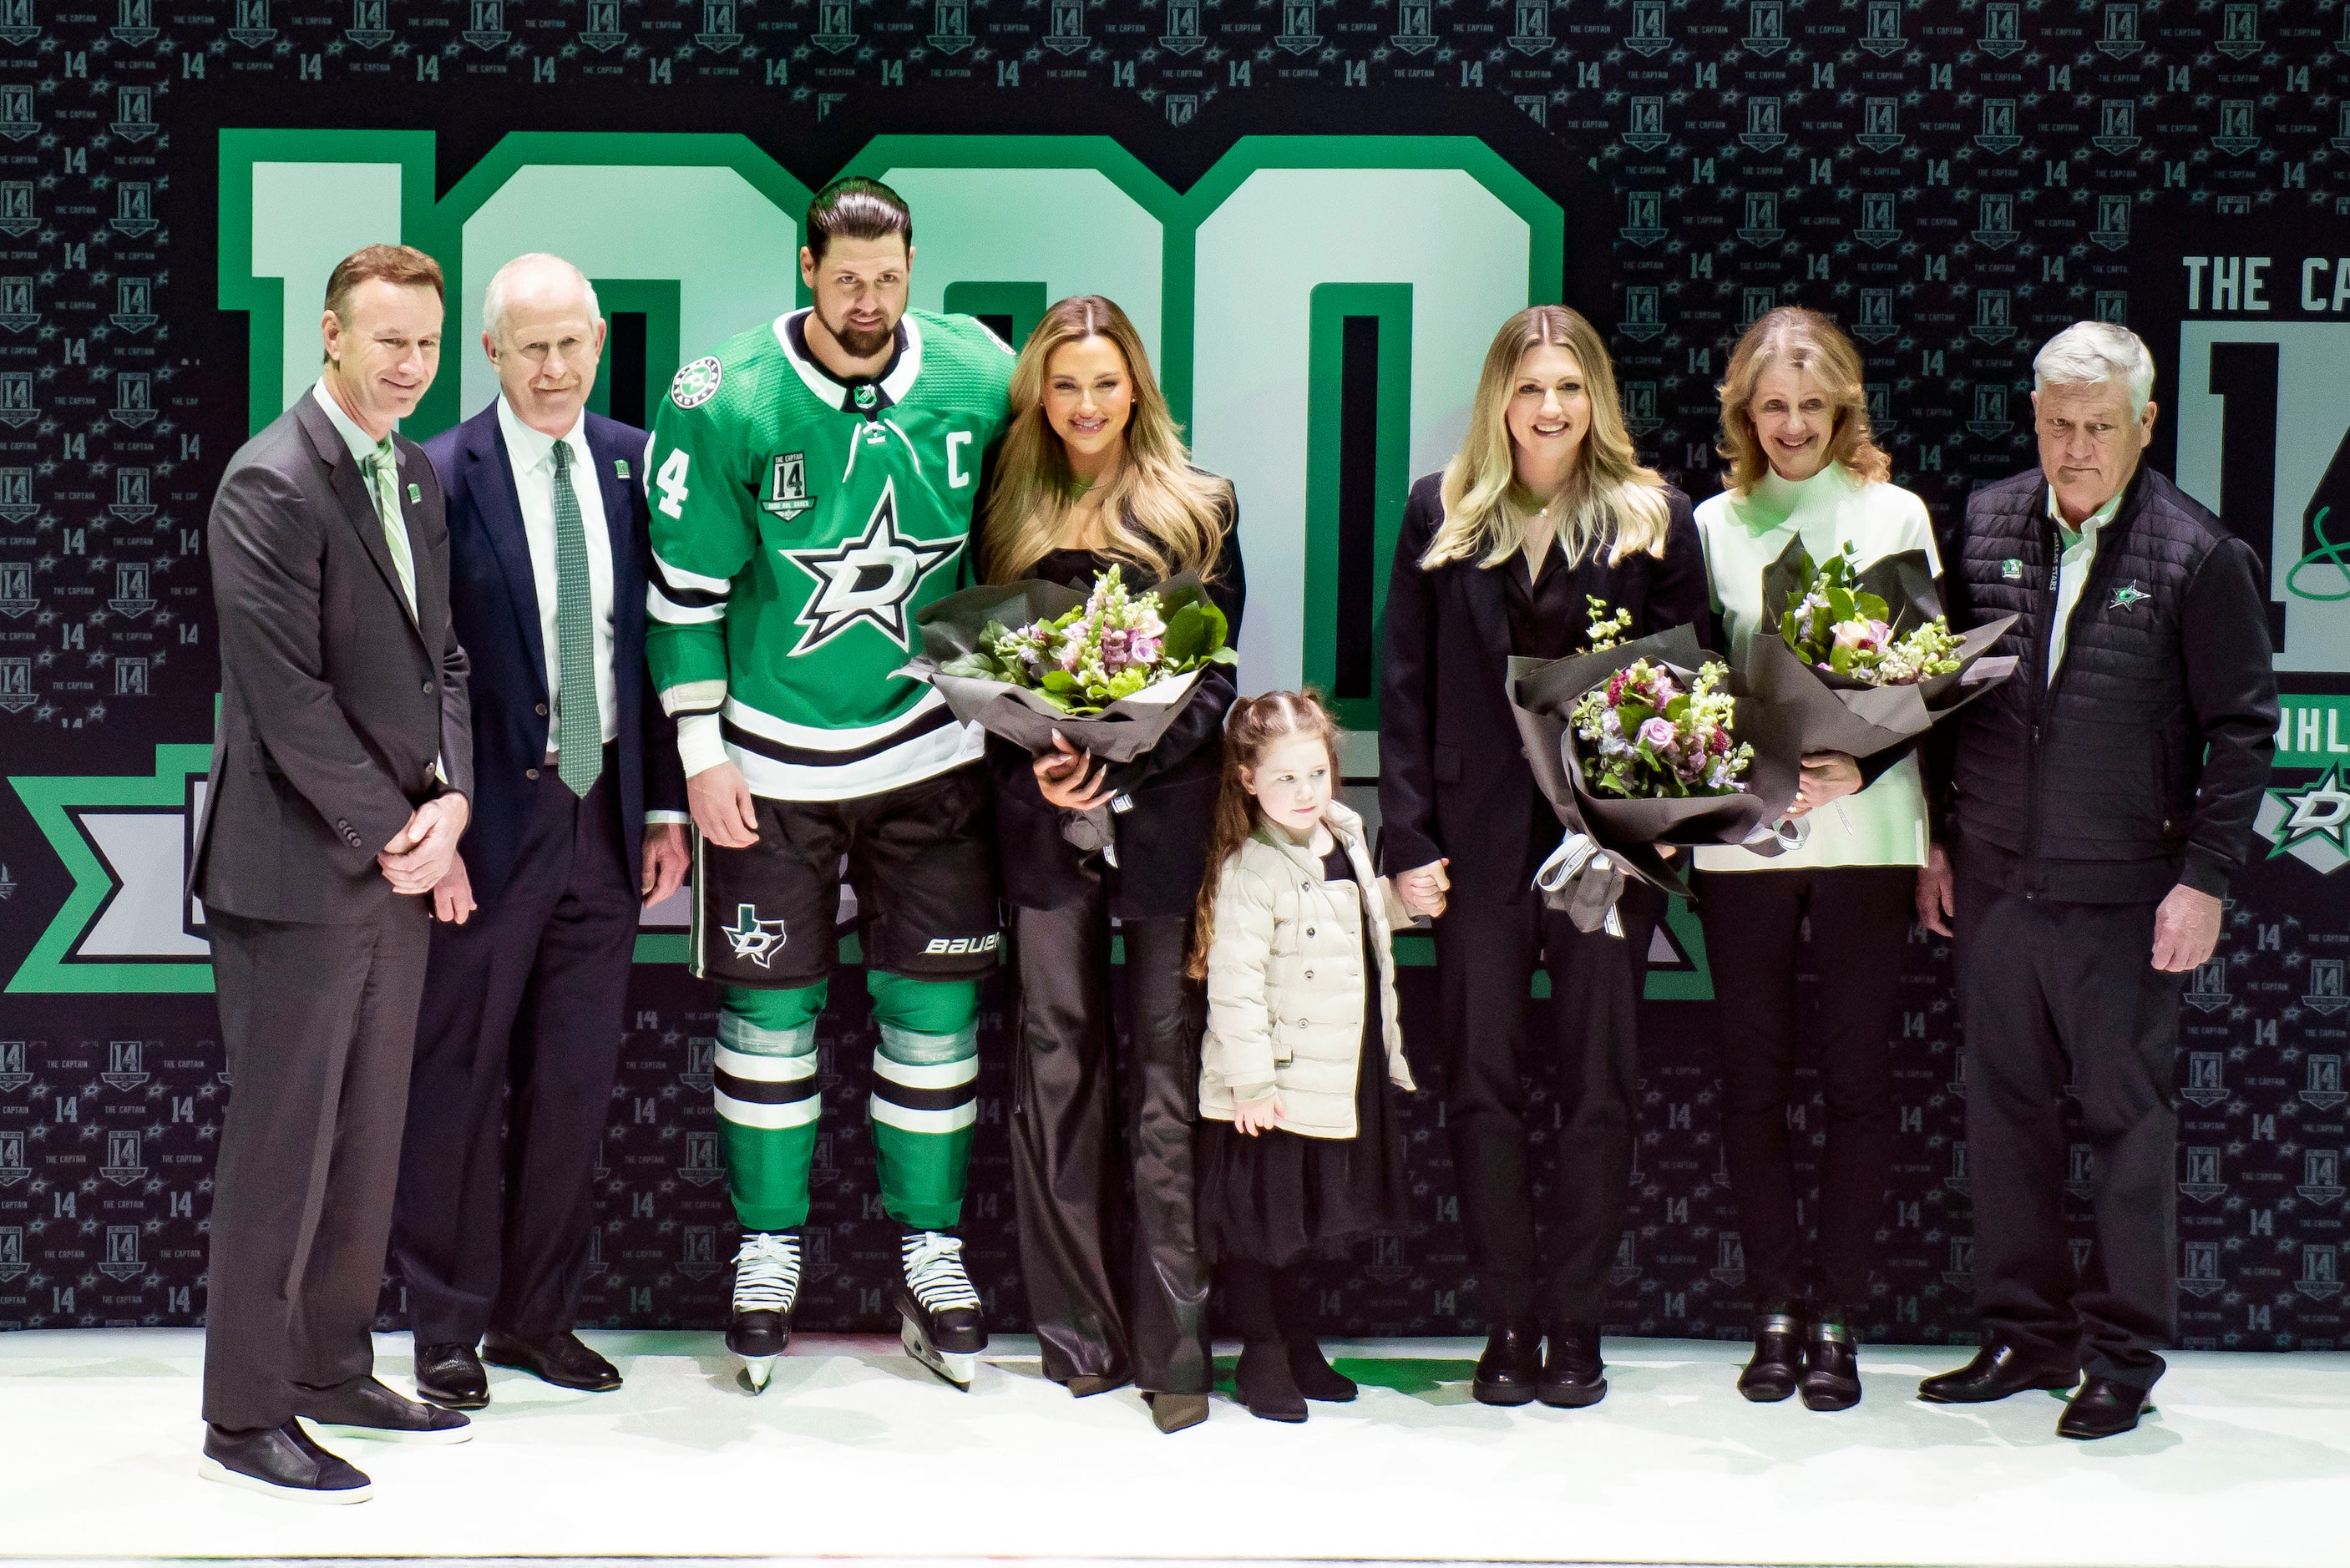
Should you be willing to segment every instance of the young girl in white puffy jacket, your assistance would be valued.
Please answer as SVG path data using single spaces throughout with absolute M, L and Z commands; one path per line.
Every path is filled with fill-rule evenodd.
M 1201 894 L 1191 973 L 1207 980 L 1210 1012 L 1202 1055 L 1198 1210 L 1201 1254 L 1215 1264 L 1227 1311 L 1244 1343 L 1236 1381 L 1240 1399 L 1261 1418 L 1305 1421 L 1307 1399 L 1351 1400 L 1357 1388 L 1322 1357 L 1295 1277 L 1305 1261 L 1401 1222 L 1409 1188 L 1392 1092 L 1415 1088 L 1402 1051 L 1389 944 L 1391 928 L 1411 918 L 1386 878 L 1374 877 L 1359 816 L 1336 800 L 1336 724 L 1314 695 L 1283 691 L 1237 702 L 1227 722 L 1223 774 L 1208 877 Z

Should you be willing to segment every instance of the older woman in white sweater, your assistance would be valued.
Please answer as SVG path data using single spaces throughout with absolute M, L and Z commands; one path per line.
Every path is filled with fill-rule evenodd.
M 1747 1398 L 1775 1402 L 1797 1391 L 1813 1409 L 1846 1409 L 1860 1398 L 1850 1324 L 1870 1296 L 1870 1261 L 1885 1197 L 1897 1121 L 1888 1045 L 1917 873 L 1927 854 L 1927 816 L 1916 756 L 1902 749 L 1859 760 L 1838 752 L 1808 754 L 1794 814 L 1810 817 L 1803 846 L 1773 859 L 1731 846 L 1697 849 L 1698 894 L 1721 1024 L 1725 1157 L 1758 1308 L 1754 1355 L 1739 1381 Z M 1890 461 L 1871 439 L 1859 353 L 1831 320 L 1811 310 L 1784 306 L 1761 317 L 1736 345 L 1720 396 L 1729 471 L 1725 490 L 1696 509 L 1717 612 L 1732 655 L 1778 628 L 1762 618 L 1761 573 L 1797 535 L 1818 563 L 1856 545 L 1857 564 L 1917 549 L 1939 571 L 1927 510 L 1918 496 L 1888 482 Z M 1786 1113 L 1806 1035 L 1827 1102 L 1812 1259 L 1804 1260 L 1804 1192 L 1794 1169 Z M 1821 1002 L 1815 1026 L 1799 1028 L 1795 990 L 1798 940 L 1807 916 Z

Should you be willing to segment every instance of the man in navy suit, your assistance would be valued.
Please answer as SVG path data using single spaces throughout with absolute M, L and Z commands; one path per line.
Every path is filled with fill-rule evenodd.
M 686 792 L 671 724 L 650 695 L 643 647 L 650 533 L 640 465 L 646 432 L 585 410 L 607 332 L 589 280 L 559 257 L 532 254 L 507 263 L 487 286 L 482 341 L 501 381 L 498 400 L 424 448 L 448 497 L 452 623 L 471 658 L 476 790 L 471 826 L 451 875 L 438 886 L 425 994 L 418 1031 L 390 1255 L 406 1282 L 419 1393 L 450 1408 L 476 1409 L 489 1399 L 482 1356 L 569 1388 L 618 1387 L 619 1372 L 571 1333 L 592 1224 L 591 1185 L 617 1069 L 638 913 L 676 892 L 688 868 Z

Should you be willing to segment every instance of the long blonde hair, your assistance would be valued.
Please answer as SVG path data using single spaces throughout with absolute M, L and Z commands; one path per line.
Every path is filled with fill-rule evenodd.
M 1639 550 L 1661 557 L 1670 514 L 1662 475 L 1640 463 L 1623 420 L 1612 364 L 1603 338 L 1582 315 L 1563 306 L 1537 306 L 1513 316 L 1496 335 L 1487 351 L 1462 443 L 1444 471 L 1441 493 L 1445 518 L 1420 560 L 1426 569 L 1475 556 L 1485 568 L 1502 565 L 1521 549 L 1534 504 L 1516 481 L 1513 445 L 1505 420 L 1522 360 L 1529 350 L 1544 345 L 1562 346 L 1575 358 L 1583 375 L 1591 418 L 1565 492 L 1557 536 L 1571 563 L 1605 548 L 1611 565 Z
M 1094 336 L 1107 338 L 1123 357 L 1132 393 L 1123 461 L 1102 501 L 1100 515 L 1107 539 L 1104 554 L 1131 563 L 1159 581 L 1189 569 L 1211 577 L 1231 510 L 1228 483 L 1191 467 L 1182 436 L 1153 373 L 1143 343 L 1125 313 L 1106 296 L 1082 296 L 1061 300 L 1047 310 L 1022 348 L 1013 372 L 1009 400 L 1014 414 L 997 458 L 983 515 L 984 566 L 990 581 L 1018 580 L 1057 546 L 1080 490 L 1044 408 L 1047 365 L 1054 351 Z
M 1876 444 L 1867 413 L 1863 363 L 1856 346 L 1829 317 L 1807 308 L 1790 306 L 1773 309 L 1755 321 L 1735 345 L 1719 394 L 1723 441 L 1717 450 L 1731 464 L 1723 483 L 1734 493 L 1749 493 L 1772 471 L 1752 421 L 1752 405 L 1761 376 L 1775 362 L 1809 370 L 1835 406 L 1834 424 L 1827 446 L 1828 457 L 1865 482 L 1885 482 L 1891 474 L 1890 458 Z
M 1186 972 L 1193 979 L 1205 979 L 1214 929 L 1214 907 L 1224 863 L 1253 832 L 1261 817 L 1257 802 L 1242 779 L 1242 770 L 1254 768 L 1267 749 L 1295 734 L 1307 734 L 1321 739 L 1328 752 L 1334 786 L 1338 768 L 1336 723 L 1318 694 L 1310 689 L 1301 691 L 1278 691 L 1237 701 L 1227 715 L 1222 766 L 1205 876 L 1197 898 L 1192 947 Z

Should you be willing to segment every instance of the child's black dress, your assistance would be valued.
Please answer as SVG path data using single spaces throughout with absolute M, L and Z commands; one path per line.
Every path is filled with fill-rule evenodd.
M 1335 1252 L 1372 1232 L 1399 1228 L 1404 1220 L 1409 1192 L 1401 1135 L 1383 1039 L 1378 963 L 1367 915 L 1364 922 L 1365 1007 L 1356 1087 L 1357 1135 L 1351 1140 L 1304 1136 L 1275 1128 L 1250 1137 L 1226 1120 L 1201 1118 L 1198 1164 L 1198 1218 L 1201 1253 L 1212 1262 L 1247 1262 L 1282 1268 L 1313 1254 Z M 1342 846 L 1323 858 L 1324 880 L 1353 883 L 1352 866 Z

